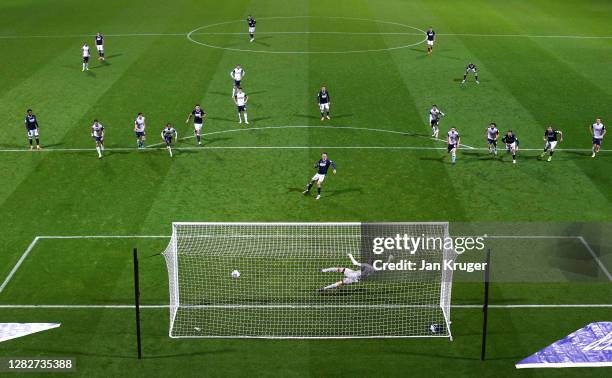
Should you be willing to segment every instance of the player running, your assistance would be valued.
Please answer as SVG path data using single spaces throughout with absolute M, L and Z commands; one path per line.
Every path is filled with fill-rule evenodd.
M 601 144 L 606 133 L 606 128 L 602 122 L 601 118 L 597 118 L 595 123 L 591 125 L 590 130 L 592 137 L 592 158 L 594 158 L 601 148 Z
M 324 121 L 326 119 L 330 120 L 330 106 L 331 102 L 329 94 L 327 90 L 326 86 L 322 86 L 317 96 L 317 99 L 320 110 L 321 116 L 321 121 Z
M 230 75 L 233 79 L 234 83 L 232 91 L 232 97 L 234 97 L 238 88 L 241 87 L 241 81 L 244 77 L 246 73 L 239 64 L 232 71 L 230 71 Z
M 137 116 L 134 121 L 134 130 L 137 140 L 137 145 L 138 149 L 144 149 L 145 147 L 146 134 L 145 130 L 146 126 L 145 119 L 142 112 L 139 112 Z
M 315 169 L 317 169 L 317 172 L 311 179 L 303 193 L 305 195 L 309 194 L 311 189 L 315 182 L 317 183 L 317 195 L 316 200 L 319 200 L 321 196 L 321 186 L 324 180 L 330 166 L 332 167 L 334 176 L 336 173 L 336 164 L 332 161 L 328 159 L 328 154 L 324 151 L 320 160 L 315 163 Z
M 426 30 L 427 47 L 427 51 L 428 55 L 431 55 L 432 53 L 435 40 L 435 30 L 434 32 L 432 28 L 431 25 L 427 31 Z
M 85 43 L 82 47 L 82 62 L 83 60 L 82 67 L 82 71 L 87 71 L 89 70 L 88 65 L 90 54 L 89 47 L 87 43 Z
M 241 87 L 238 87 L 236 93 L 234 97 L 234 101 L 237 107 L 239 122 L 241 125 L 244 117 L 245 124 L 249 125 L 248 119 L 248 115 L 246 111 L 246 107 L 248 100 L 248 96 L 243 92 Z
M 456 152 L 459 147 L 460 143 L 460 136 L 458 132 L 456 130 L 453 126 L 447 134 L 447 153 L 451 153 L 451 163 L 454 164 L 456 163 Z
M 549 127 L 545 130 L 543 140 L 545 141 L 545 145 L 544 150 L 540 156 L 540 158 L 544 158 L 547 152 L 549 152 L 549 156 L 547 160 L 549 162 L 551 162 L 554 151 L 558 142 L 563 142 L 563 133 L 559 130 L 554 129 L 552 126 L 547 126 Z
M 185 123 L 188 123 L 193 116 L 194 120 L 194 132 L 196 139 L 198 145 L 201 145 L 201 130 L 203 126 L 204 120 L 207 115 L 207 113 L 203 110 L 199 104 L 196 104 L 194 109 L 188 115 L 188 117 Z
M 173 128 L 171 123 L 167 123 L 165 127 L 161 132 L 161 136 L 164 142 L 169 153 L 170 157 L 173 157 L 171 146 L 173 141 L 173 138 L 178 141 L 178 135 L 177 131 Z
M 506 146 L 506 151 L 512 153 L 512 158 L 513 164 L 516 164 L 516 155 L 519 149 L 519 141 L 517 137 L 512 131 L 510 129 L 502 139 Z
M 105 130 L 103 125 L 95 118 L 91 127 L 91 136 L 94 140 L 96 145 L 96 150 L 98 154 L 98 158 L 102 160 L 102 153 L 104 150 L 104 138 Z
M 95 43 L 98 54 L 98 60 L 103 61 L 105 60 L 104 47 L 104 38 L 101 33 L 98 32 L 95 37 Z
M 32 109 L 28 109 L 25 118 L 25 126 L 30 147 L 30 151 L 34 149 L 33 142 L 34 138 L 36 142 L 36 149 L 39 150 L 41 149 L 39 138 L 39 126 L 37 121 L 37 117 L 33 113 Z
M 479 84 L 478 75 L 478 71 L 476 65 L 472 63 L 469 63 L 466 67 L 462 83 L 463 84 L 466 82 L 467 76 L 471 71 L 474 74 L 475 80 L 476 83 Z
M 248 30 L 250 41 L 251 42 L 253 42 L 255 38 L 254 37 L 256 22 L 252 16 L 250 14 L 247 18 Z
M 496 125 L 496 123 L 492 122 L 486 129 L 485 134 L 487 141 L 488 149 L 490 154 L 494 154 L 494 156 L 497 156 L 497 142 L 499 135 L 499 131 Z
M 429 120 L 430 126 L 432 130 L 432 137 L 437 138 L 438 138 L 439 132 L 439 122 L 441 118 L 445 116 L 445 115 L 442 111 L 437 108 L 437 105 L 433 104 L 431 110 L 430 108 L 429 116 Z

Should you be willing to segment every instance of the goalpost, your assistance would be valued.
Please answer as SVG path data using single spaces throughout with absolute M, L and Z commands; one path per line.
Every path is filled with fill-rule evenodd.
M 172 239 L 164 252 L 169 278 L 170 304 L 170 337 L 177 338 L 383 338 L 406 337 L 446 337 L 452 339 L 450 316 L 452 270 L 377 270 L 363 279 L 323 291 L 318 289 L 345 279 L 342 272 L 322 272 L 321 268 L 347 268 L 356 271 L 363 269 L 353 265 L 348 255 L 352 255 L 357 262 L 380 268 L 383 262 L 401 263 L 412 259 L 418 269 L 423 263 L 444 265 L 444 260 L 456 260 L 455 251 L 438 244 L 414 251 L 398 250 L 378 255 L 372 251 L 376 238 L 404 235 L 426 238 L 449 238 L 448 223 L 194 223 L 178 222 L 172 224 Z

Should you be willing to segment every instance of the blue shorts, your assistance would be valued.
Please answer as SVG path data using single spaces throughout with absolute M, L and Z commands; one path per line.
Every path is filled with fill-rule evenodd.
M 592 141 L 593 145 L 599 145 L 600 147 L 602 140 L 602 139 L 597 138 L 593 138 Z
M 164 137 L 164 140 L 167 145 L 172 144 L 172 138 L 171 136 L 169 137 Z
M 137 131 L 138 132 L 135 132 L 136 137 L 139 138 L 143 137 L 145 136 L 145 132 L 141 132 Z
M 244 106 L 237 106 L 238 112 L 245 112 L 246 110 L 246 105 L 242 105 Z
M 235 87 L 240 87 L 241 83 L 241 80 L 234 80 Z
M 457 145 L 455 144 L 448 144 L 447 149 L 448 147 L 448 152 L 451 152 L 451 150 L 456 149 Z
M 497 143 L 498 142 L 494 139 L 491 139 L 487 138 L 487 141 L 489 145 L 496 145 Z
M 103 142 L 103 137 L 101 136 L 94 136 L 94 140 L 97 142 Z

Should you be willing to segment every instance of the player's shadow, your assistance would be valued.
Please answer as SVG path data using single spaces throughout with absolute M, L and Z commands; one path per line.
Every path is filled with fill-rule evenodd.
M 362 188 L 358 187 L 356 188 L 335 189 L 327 190 L 324 191 L 328 193 L 328 197 L 332 197 L 339 196 L 350 193 L 362 193 Z
M 168 358 L 185 357 L 208 356 L 221 354 L 228 353 L 234 353 L 238 351 L 235 349 L 226 348 L 224 349 L 214 350 L 197 352 L 183 353 L 168 354 L 154 355 L 144 355 L 142 359 L 157 359 Z
M 233 138 L 225 137 L 218 137 L 220 138 L 215 138 L 203 139 L 203 144 L 204 148 L 206 146 L 220 142 L 221 141 L 230 140 Z
M 114 58 L 119 57 L 123 55 L 122 53 L 116 53 L 118 54 L 114 54 L 106 56 L 106 59 Z
M 270 47 L 271 45 L 267 43 L 263 42 L 260 41 L 263 40 L 267 40 L 272 38 L 272 36 L 266 36 L 262 37 L 259 37 L 255 39 L 254 43 L 258 45 L 261 45 L 266 47 Z
M 351 113 L 344 113 L 346 114 L 332 115 L 332 120 L 334 119 L 349 118 L 350 118 L 354 115 Z
M 91 70 L 87 70 L 86 72 L 89 77 L 95 78 L 96 76 L 96 74 L 90 69 Z
M 265 93 L 268 91 L 266 90 L 258 90 L 260 91 L 249 92 L 248 95 L 253 95 L 258 94 Z
M 270 116 L 266 116 L 262 117 L 256 117 L 251 119 L 251 122 L 255 122 L 267 120 L 273 118 Z
M 237 122 L 237 119 L 232 119 L 221 117 L 207 117 L 208 119 L 220 121 L 235 122 Z
M 227 92 L 213 91 L 208 92 L 208 93 L 222 96 L 226 96 L 231 99 L 231 93 Z
M 445 163 L 445 159 L 447 159 L 446 153 L 445 155 L 434 157 L 420 157 L 419 160 L 433 161 L 436 162 L 443 164 Z
M 307 114 L 294 114 L 294 116 L 303 118 L 316 119 L 321 119 L 319 118 L 321 117 L 310 114 L 306 115 Z

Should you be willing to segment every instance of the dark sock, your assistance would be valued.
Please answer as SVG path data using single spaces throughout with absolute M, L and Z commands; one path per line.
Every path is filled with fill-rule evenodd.
M 513 154 L 512 157 L 513 160 L 516 160 L 516 155 Z
M 29 139 L 29 144 L 32 145 L 33 144 L 33 140 L 31 139 Z
M 550 152 L 550 156 L 552 156 L 554 152 L 552 149 Z
M 320 195 L 321 193 L 321 189 L 319 186 L 317 189 L 317 194 Z
M 199 143 L 201 140 L 201 136 L 200 135 L 196 135 L 196 138 Z
M 330 114 L 329 110 L 328 112 L 327 110 L 327 116 L 331 115 Z
M 39 143 L 39 138 L 36 138 L 36 142 L 37 146 L 41 143 Z
M 475 75 L 475 80 L 478 81 L 478 75 Z
M 321 117 L 324 117 L 324 112 L 321 112 Z
M 310 191 L 313 185 L 313 184 L 314 183 L 310 182 L 307 187 L 307 191 Z
M 464 75 L 463 81 L 464 80 L 465 81 L 467 79 L 467 75 Z

